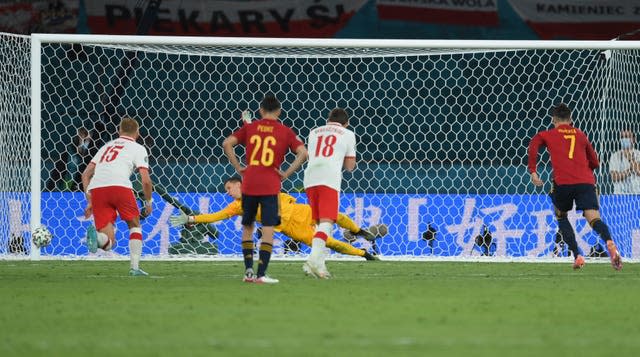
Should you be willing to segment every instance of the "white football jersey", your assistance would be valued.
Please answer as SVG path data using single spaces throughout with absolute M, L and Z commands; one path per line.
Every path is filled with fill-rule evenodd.
M 334 189 L 340 191 L 341 187 L 343 166 L 345 158 L 356 158 L 356 141 L 354 132 L 335 122 L 330 122 L 326 125 L 312 130 L 309 135 L 308 144 L 309 159 L 304 174 L 304 188 L 323 185 Z
M 146 149 L 135 141 L 132 137 L 122 136 L 111 141 L 101 147 L 91 162 L 96 165 L 94 175 L 91 180 L 88 189 L 111 186 L 119 186 L 132 188 L 132 184 L 130 178 L 134 170 L 142 168 L 148 169 L 148 154 Z

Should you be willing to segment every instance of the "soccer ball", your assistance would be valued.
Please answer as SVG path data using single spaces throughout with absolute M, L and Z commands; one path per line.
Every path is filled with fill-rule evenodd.
M 32 231 L 32 241 L 35 246 L 39 248 L 45 247 L 45 246 L 49 245 L 52 239 L 52 235 L 49 230 L 45 227 L 41 226 Z

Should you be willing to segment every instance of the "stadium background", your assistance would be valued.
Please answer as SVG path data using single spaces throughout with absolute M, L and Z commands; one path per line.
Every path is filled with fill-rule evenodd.
M 584 93 L 578 93 L 579 85 L 539 88 L 527 98 L 517 97 L 502 88 L 517 85 L 523 80 L 519 73 L 501 73 L 500 82 L 485 86 L 482 93 L 446 93 L 455 87 L 464 88 L 467 83 L 457 83 L 453 78 L 444 85 L 434 79 L 453 70 L 456 63 L 443 61 L 432 66 L 433 78 L 421 78 L 422 83 L 411 83 L 411 79 L 397 77 L 392 73 L 378 73 L 348 98 L 340 98 L 340 91 L 326 92 L 332 99 L 350 108 L 350 103 L 371 104 L 367 110 L 356 114 L 365 131 L 371 131 L 373 121 L 383 118 L 387 131 L 362 133 L 361 147 L 377 146 L 375 151 L 361 150 L 367 182 L 349 180 L 347 191 L 461 193 L 473 187 L 460 178 L 480 176 L 491 181 L 481 193 L 530 193 L 524 165 L 526 140 L 537 130 L 527 120 L 545 118 L 553 99 L 574 103 Z M 200 13 L 200 19 L 216 11 L 216 2 L 232 7 L 220 13 L 232 23 L 213 30 L 213 26 L 188 26 L 183 35 L 283 36 L 292 37 L 309 35 L 345 38 L 540 39 L 590 39 L 633 38 L 640 23 L 627 20 L 636 7 L 622 2 L 593 1 L 591 7 L 577 6 L 575 1 L 556 2 L 542 1 L 536 2 L 538 19 L 525 9 L 532 1 L 387 1 L 335 0 L 317 4 L 310 1 L 279 1 L 282 11 L 311 14 L 292 30 L 274 29 L 267 23 L 265 31 L 234 18 L 234 9 L 259 12 L 274 1 L 203 2 L 193 1 L 161 1 L 155 20 L 145 22 L 144 7 L 153 5 L 154 1 L 94 1 L 14 2 L 0 6 L 5 21 L 14 9 L 29 9 L 31 17 L 24 21 L 2 26 L 11 30 L 47 32 L 175 34 L 180 11 L 187 14 Z M 185 93 L 186 88 L 172 86 L 177 78 L 153 72 L 147 63 L 133 64 L 126 74 L 114 75 L 122 66 L 116 59 L 122 52 L 109 57 L 84 50 L 80 60 L 67 48 L 49 46 L 45 51 L 69 51 L 71 66 L 86 66 L 101 60 L 105 71 L 94 88 L 84 88 L 90 100 L 76 101 L 76 88 L 61 86 L 47 88 L 44 100 L 48 117 L 44 117 L 43 188 L 61 153 L 74 149 L 70 143 L 77 127 L 95 128 L 95 122 L 103 122 L 109 134 L 115 132 L 114 122 L 125 113 L 142 118 L 143 129 L 150 126 L 149 120 L 166 120 L 165 130 L 142 134 L 150 137 L 152 163 L 163 185 L 173 192 L 189 186 L 199 192 L 221 191 L 218 182 L 193 181 L 193 177 L 223 177 L 232 174 L 228 165 L 219 165 L 223 156 L 218 141 L 232 130 L 226 120 L 236 115 L 229 103 L 255 103 L 256 97 L 252 92 L 227 89 L 228 80 L 235 81 L 238 77 L 207 82 L 194 106 L 177 109 L 170 99 Z M 587 72 L 597 72 L 604 63 L 587 51 L 571 53 L 575 58 L 560 58 L 553 63 L 541 63 L 526 81 L 548 80 L 552 72 L 572 77 Z M 415 125 L 403 121 L 404 112 L 414 98 L 426 100 L 435 94 L 447 97 L 446 104 L 416 103 L 426 123 L 413 140 L 401 145 L 393 138 L 417 131 Z M 307 98 L 298 98 L 303 105 L 288 109 L 284 99 L 285 121 L 298 128 L 304 138 L 309 127 L 301 122 L 322 119 L 322 112 Z M 480 78 L 486 68 L 502 72 L 514 59 L 497 55 L 489 59 L 470 56 L 462 72 L 463 82 Z M 262 72 L 273 77 L 267 65 L 247 66 L 213 57 L 200 60 L 199 64 L 213 73 L 232 70 L 238 74 Z M 257 93 L 275 92 L 284 96 L 300 88 L 295 86 L 295 71 L 290 71 L 278 86 L 260 86 L 251 89 Z M 149 88 L 161 88 L 154 100 L 142 102 L 136 90 L 114 83 L 123 79 L 144 81 Z M 595 128 L 598 120 L 586 99 L 577 109 L 580 128 Z M 604 159 L 615 149 L 614 138 L 600 138 L 597 130 L 589 132 Z M 184 66 L 184 74 L 195 64 L 182 57 L 169 55 L 165 65 Z M 323 81 L 340 80 L 348 68 L 337 66 L 326 71 Z M 493 128 L 508 125 L 518 134 L 515 138 L 492 136 Z M 612 187 L 605 167 L 598 175 L 604 193 L 609 193 Z M 52 62 L 49 66 L 61 73 L 45 73 L 54 81 L 65 76 L 64 67 Z M 398 169 L 414 173 L 410 182 L 391 177 Z M 285 184 L 285 189 L 296 189 L 301 186 L 299 177 Z M 442 145 L 446 143 L 470 143 L 469 148 L 457 149 Z M 393 101 L 384 101 L 388 88 L 399 92 Z M 225 93 L 223 100 L 212 100 L 207 93 Z M 195 172 L 188 162 L 198 162 L 200 172 Z M 568 70 L 563 69 L 563 61 L 575 64 Z M 212 134 L 193 134 L 193 127 Z M 607 22 L 608 26 L 595 24 L 588 26 L 590 21 Z M 517 118 L 505 116 L 508 111 L 517 112 Z M 620 9 L 628 14 L 610 16 Z M 429 16 L 425 6 L 438 16 Z M 594 93 L 593 101 L 599 100 L 599 93 Z M 430 158 L 416 156 L 429 152 Z M 188 146 L 189 151 L 173 149 Z M 482 105 L 477 97 L 487 98 Z M 562 27 L 554 22 L 563 19 Z M 319 78 L 308 78 L 311 84 Z
M 236 115 L 246 106 L 255 110 L 263 92 L 273 92 L 284 97 L 284 122 L 297 128 L 303 138 L 314 124 L 324 122 L 324 112 L 330 104 L 354 108 L 354 127 L 360 136 L 358 180 L 347 176 L 345 191 L 365 200 L 390 194 L 423 195 L 453 195 L 461 201 L 448 209 L 441 224 L 449 228 L 474 222 L 457 222 L 468 202 L 461 195 L 469 195 L 482 201 L 481 195 L 496 195 L 480 205 L 487 221 L 519 195 L 538 195 L 536 205 L 520 205 L 512 226 L 496 228 L 501 235 L 515 234 L 518 224 L 532 219 L 531 212 L 550 210 L 545 196 L 530 185 L 525 165 L 527 140 L 535 131 L 549 126 L 548 108 L 559 99 L 573 105 L 579 127 L 588 132 L 604 163 L 597 177 L 603 194 L 610 194 L 612 189 L 606 160 L 617 147 L 621 118 L 607 117 L 601 105 L 605 64 L 599 51 L 560 52 L 547 56 L 532 50 L 522 58 L 507 52 L 443 54 L 404 61 L 390 57 L 341 62 L 324 59 L 298 62 L 294 59 L 244 61 L 238 58 L 199 56 L 195 60 L 184 54 L 169 54 L 98 47 L 48 44 L 43 47 L 43 113 L 42 186 L 53 192 L 44 199 L 52 211 L 79 203 L 77 188 L 68 183 L 77 167 L 66 161 L 66 182 L 57 182 L 53 188 L 47 183 L 56 166 L 65 156 L 74 157 L 72 139 L 80 126 L 99 132 L 101 141 L 110 140 L 122 115 L 132 115 L 142 121 L 142 134 L 151 153 L 154 180 L 170 192 L 192 194 L 184 199 L 195 204 L 195 196 L 210 192 L 215 198 L 214 209 L 225 205 L 220 179 L 233 174 L 220 148 L 220 143 L 239 123 Z M 296 26 L 334 37 L 425 38 L 493 38 L 516 39 L 549 38 L 549 34 L 527 22 L 505 0 L 489 10 L 491 22 L 459 26 L 455 8 L 435 23 L 421 20 L 411 22 L 382 18 L 378 1 L 333 1 L 333 10 L 326 8 L 323 26 L 316 26 L 317 17 Z M 166 30 L 172 22 L 145 21 L 140 9 L 128 1 L 91 2 L 91 7 L 63 7 L 83 2 L 63 1 L 48 19 L 59 27 L 46 28 L 41 15 L 32 30 L 51 30 L 73 32 L 107 32 L 112 26 L 117 33 L 173 34 Z M 381 249 L 392 248 L 394 253 L 424 252 L 424 247 L 407 250 L 406 235 L 412 243 L 428 222 L 400 222 L 399 242 L 386 241 Z M 531 229 L 508 254 L 516 257 L 553 241 L 553 232 L 538 238 L 536 224 L 527 224 Z M 61 222 L 59 228 L 73 227 L 73 233 L 55 233 L 73 240 L 62 247 L 73 247 L 83 233 L 81 227 Z M 630 97 L 619 100 L 632 105 L 624 114 L 625 123 L 638 123 L 637 102 Z M 566 38 L 609 38 L 617 36 L 610 33 L 575 33 L 570 25 Z M 411 211 L 410 200 L 393 207 L 387 221 L 406 216 L 399 211 Z M 231 35 L 305 35 L 309 32 L 252 32 L 251 25 L 246 32 Z M 283 185 L 285 191 L 301 191 L 301 172 Z M 453 234 L 446 236 L 444 254 L 458 254 Z M 291 10 L 309 14 L 316 1 L 291 1 L 302 7 Z M 109 5 L 111 19 L 100 19 L 100 3 Z M 380 217 L 362 216 L 363 224 L 377 224 Z M 621 235 L 632 237 L 634 226 L 623 225 Z M 480 21 L 475 11 L 465 11 L 465 20 Z M 631 239 L 620 247 L 625 256 L 631 255 Z M 419 210 L 426 220 L 443 212 L 433 211 Z M 226 4 L 266 4 L 271 1 L 240 1 Z M 615 26 L 595 26 L 597 30 L 618 31 Z M 178 7 L 161 12 L 163 17 L 177 13 Z M 327 19 L 347 8 L 333 23 Z M 164 1 L 164 5 L 197 3 Z M 526 71 L 516 70 L 521 63 L 529 66 Z M 154 243 L 154 254 L 165 250 Z M 233 29 L 245 29 L 241 20 Z M 148 222 L 165 222 L 154 216 Z M 58 214 L 47 218 L 56 223 Z M 70 213 L 71 223 L 79 218 Z M 256 73 L 264 78 L 255 82 Z M 401 18 L 402 11 L 391 14 Z M 630 30 L 638 24 L 626 24 Z M 228 230 L 238 230 L 231 223 Z M 67 211 L 78 212 L 81 206 Z

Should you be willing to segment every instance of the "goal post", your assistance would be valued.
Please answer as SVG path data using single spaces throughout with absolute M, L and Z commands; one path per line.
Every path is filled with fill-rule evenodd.
M 576 126 L 584 130 L 595 145 L 602 163 L 596 174 L 601 192 L 602 213 L 625 259 L 637 259 L 640 254 L 640 195 L 615 193 L 607 161 L 618 148 L 620 131 L 627 128 L 640 132 L 640 105 L 632 96 L 640 91 L 640 43 L 632 41 L 527 41 L 284 39 L 33 34 L 25 56 L 31 55 L 30 98 L 20 98 L 31 107 L 31 143 L 22 143 L 31 152 L 28 175 L 20 177 L 29 189 L 0 188 L 5 206 L 12 191 L 29 191 L 29 201 L 21 200 L 22 215 L 32 227 L 43 223 L 53 232 L 53 243 L 40 252 L 47 257 L 81 257 L 89 255 L 83 244 L 87 221 L 83 219 L 84 196 L 78 189 L 78 174 L 93 149 L 114 136 L 120 118 L 127 114 L 141 121 L 142 143 L 149 149 L 152 178 L 157 186 L 154 213 L 143 221 L 144 255 L 158 257 L 205 255 L 233 257 L 240 253 L 240 223 L 236 218 L 210 226 L 207 231 L 182 231 L 169 226 L 167 217 L 177 213 L 176 204 L 198 212 L 212 212 L 223 208 L 232 200 L 225 196 L 221 181 L 234 174 L 221 149 L 221 141 L 241 124 L 240 112 L 248 108 L 257 116 L 258 102 L 265 93 L 273 93 L 283 102 L 282 120 L 305 138 L 312 128 L 322 124 L 332 107 L 347 107 L 358 139 L 358 169 L 345 177 L 340 209 L 362 226 L 385 223 L 390 231 L 374 244 L 359 239 L 353 245 L 378 252 L 387 259 L 439 258 L 503 260 L 522 259 L 543 261 L 566 256 L 566 249 L 556 239 L 557 226 L 546 191 L 550 188 L 548 156 L 542 155 L 541 169 L 546 183 L 544 190 L 531 186 L 526 168 L 526 146 L 531 135 L 550 126 L 549 107 L 560 100 L 571 106 Z M 578 213 L 569 214 L 585 256 L 597 247 L 597 237 Z M 303 203 L 302 170 L 283 183 L 283 188 Z M 277 256 L 303 256 L 309 249 L 292 250 L 285 237 L 277 234 L 275 250 Z M 126 226 L 119 224 L 115 250 L 97 256 L 126 256 Z M 23 226 L 3 230 L 1 243 L 9 242 L 8 232 L 20 232 L 29 241 L 29 233 Z M 77 129 L 84 128 L 92 135 L 85 147 Z M 10 176 L 10 166 L 1 166 L 0 177 Z M 0 255 L 9 255 L 8 246 L 0 244 Z M 336 227 L 334 237 L 343 239 L 343 230 Z M 0 160 L 6 161 L 10 154 L 2 150 Z M 15 118 L 2 116 L 4 126 Z M 31 248 L 33 257 L 41 250 Z

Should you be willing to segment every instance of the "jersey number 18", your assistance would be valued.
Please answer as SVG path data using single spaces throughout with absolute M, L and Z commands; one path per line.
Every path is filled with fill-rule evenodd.
M 327 136 L 318 136 L 316 148 L 315 153 L 315 158 L 321 155 L 324 157 L 329 157 L 333 155 L 334 151 L 334 146 L 338 138 L 334 135 L 329 135 Z

